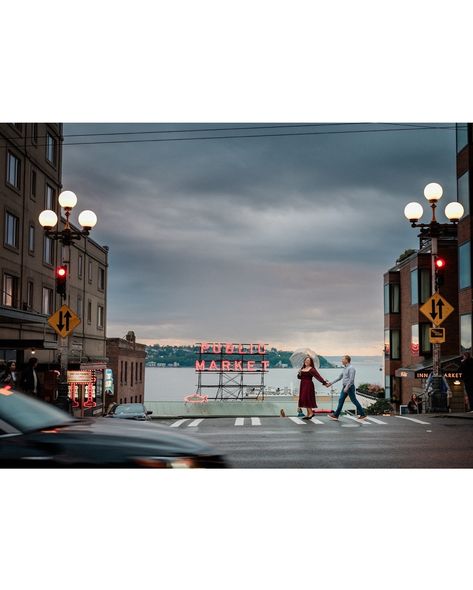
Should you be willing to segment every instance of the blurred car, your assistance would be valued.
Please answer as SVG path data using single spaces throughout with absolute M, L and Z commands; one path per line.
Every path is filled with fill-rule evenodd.
M 5 386 L 0 388 L 0 467 L 82 467 L 91 468 L 98 467 L 201 468 L 221 468 L 227 466 L 224 458 L 205 443 L 173 431 L 170 427 L 146 422 L 109 420 L 104 417 L 77 419 L 52 405 L 38 400 Z
M 122 419 L 145 420 L 149 420 L 152 413 L 152 411 L 147 411 L 143 403 L 130 403 L 128 404 L 117 404 L 113 405 L 107 413 L 105 417 L 109 417 Z

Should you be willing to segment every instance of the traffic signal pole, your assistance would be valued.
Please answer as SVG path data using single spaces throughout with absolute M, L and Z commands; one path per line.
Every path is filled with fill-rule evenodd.
M 430 403 L 430 410 L 433 412 L 444 412 L 448 411 L 447 396 L 446 392 L 442 393 L 441 355 L 441 344 L 437 343 L 432 343 L 432 359 L 433 363 L 432 370 L 432 393 Z M 432 237 L 431 240 L 432 283 L 432 294 L 436 293 L 438 285 L 436 261 L 438 253 L 438 237 Z M 434 322 L 431 327 L 435 328 Z
M 70 401 L 67 377 L 69 350 L 69 336 L 64 337 L 60 336 L 59 339 L 60 365 L 60 380 L 58 385 L 56 405 L 66 411 L 71 413 L 71 403 Z M 63 290 L 60 297 L 66 299 L 67 295 L 66 286 L 66 280 L 70 266 L 71 252 L 70 253 L 71 248 L 70 244 L 65 244 L 62 249 L 63 257 L 65 253 L 66 260 L 62 260 L 62 266 L 66 268 L 66 274 L 64 279 Z

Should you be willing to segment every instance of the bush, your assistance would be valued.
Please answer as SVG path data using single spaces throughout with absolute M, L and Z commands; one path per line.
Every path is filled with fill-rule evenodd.
M 363 383 L 357 389 L 358 391 L 375 396 L 379 398 L 384 398 L 385 393 L 385 389 L 379 385 L 375 384 Z
M 366 413 L 370 415 L 380 415 L 386 413 L 391 413 L 393 410 L 392 404 L 388 400 L 384 399 L 378 399 L 378 400 L 365 409 Z

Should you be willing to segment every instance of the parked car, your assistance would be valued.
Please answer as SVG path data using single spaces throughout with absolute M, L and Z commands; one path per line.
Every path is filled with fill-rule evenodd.
M 43 402 L 5 386 L 0 388 L 0 467 L 84 467 L 88 468 L 101 467 L 200 468 L 219 468 L 227 466 L 224 457 L 203 442 L 175 432 L 168 426 L 154 424 L 149 421 L 137 423 L 131 420 L 113 421 L 104 417 L 79 419 L 72 416 L 50 404 Z
M 123 419 L 144 420 L 149 420 L 152 413 L 152 411 L 147 411 L 143 403 L 130 403 L 128 404 L 116 404 L 111 407 L 105 416 L 108 417 Z

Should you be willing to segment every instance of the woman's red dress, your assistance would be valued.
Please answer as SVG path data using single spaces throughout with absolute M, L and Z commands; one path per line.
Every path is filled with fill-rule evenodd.
M 299 379 L 301 379 L 298 407 L 305 408 L 316 408 L 317 406 L 315 396 L 315 388 L 312 379 L 315 378 L 324 385 L 326 381 L 321 376 L 315 368 L 311 368 L 310 371 L 300 371 L 300 375 Z

